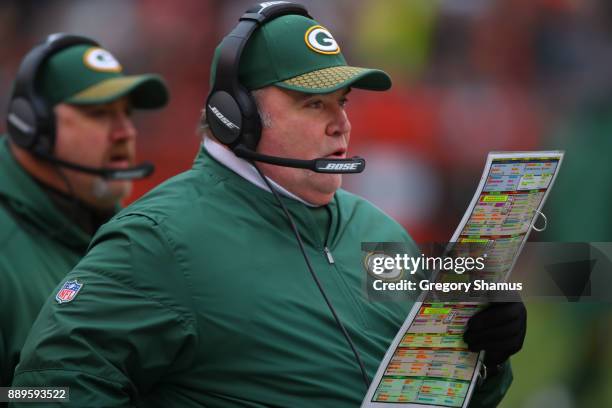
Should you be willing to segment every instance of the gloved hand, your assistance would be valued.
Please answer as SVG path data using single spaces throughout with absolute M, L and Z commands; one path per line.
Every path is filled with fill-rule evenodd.
M 518 352 L 522 347 L 526 332 L 526 309 L 523 303 L 519 302 L 500 302 L 492 303 L 487 307 L 473 316 L 467 323 L 467 328 L 464 334 L 464 340 L 468 345 L 469 351 L 478 351 L 485 350 L 484 363 L 487 367 L 489 375 L 494 375 L 499 370 L 499 365 L 506 361 L 510 356 Z

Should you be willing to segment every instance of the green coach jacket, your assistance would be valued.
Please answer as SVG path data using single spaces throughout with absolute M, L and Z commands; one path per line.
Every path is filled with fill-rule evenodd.
M 191 170 L 169 180 L 126 209 L 98 231 L 87 254 L 66 279 L 79 291 L 71 302 L 58 303 L 53 295 L 48 299 L 26 343 L 15 377 L 15 386 L 70 386 L 70 406 L 222 407 L 359 407 L 366 391 L 355 359 L 308 271 L 288 222 L 272 194 L 255 186 L 211 158 L 204 149 Z M 415 244 L 399 225 L 368 202 L 340 189 L 328 206 L 313 208 L 282 196 L 301 233 L 310 260 L 337 313 L 351 335 L 372 378 L 383 355 L 411 307 L 411 303 L 367 301 L 363 287 L 364 279 L 360 242 L 397 241 Z M 511 380 L 510 369 L 485 383 L 475 396 L 476 402 L 492 405 L 502 397 Z
M 15 160 L 10 151 L 5 137 L 0 137 L 0 386 L 6 386 L 11 383 L 14 369 L 19 359 L 19 353 L 29 331 L 41 307 L 53 289 L 76 264 L 84 254 L 91 238 L 75 225 L 67 220 L 38 185 Z

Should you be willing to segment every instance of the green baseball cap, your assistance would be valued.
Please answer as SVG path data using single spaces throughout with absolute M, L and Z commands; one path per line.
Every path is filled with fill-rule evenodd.
M 151 74 L 137 75 L 124 75 L 122 67 L 110 52 L 102 48 L 89 45 L 75 45 L 60 51 L 53 55 L 44 63 L 38 76 L 38 84 L 41 94 L 51 106 L 61 103 L 78 105 L 105 104 L 129 94 L 133 107 L 144 109 L 152 109 L 164 106 L 168 100 L 168 90 L 161 76 Z
M 239 69 L 239 82 L 250 91 L 272 85 L 287 89 L 308 93 L 329 93 L 348 86 L 364 89 L 382 91 L 391 88 L 391 78 L 382 70 L 348 66 L 339 46 L 329 31 L 314 20 L 298 15 L 287 15 L 275 19 L 264 25 L 253 33 L 242 54 Z M 222 43 L 217 47 L 213 60 L 211 72 L 211 84 L 214 84 L 214 77 Z

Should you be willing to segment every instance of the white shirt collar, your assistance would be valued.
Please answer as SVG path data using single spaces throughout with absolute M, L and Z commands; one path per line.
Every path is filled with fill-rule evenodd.
M 256 168 L 244 159 L 237 157 L 234 153 L 227 149 L 219 143 L 213 140 L 208 137 L 204 137 L 203 146 L 213 158 L 233 171 L 246 180 L 258 187 L 266 191 L 271 192 L 267 185 L 261 178 Z M 268 177 L 266 177 L 275 190 L 284 196 L 298 201 L 310 207 L 317 207 L 317 206 L 302 199 L 284 188 Z

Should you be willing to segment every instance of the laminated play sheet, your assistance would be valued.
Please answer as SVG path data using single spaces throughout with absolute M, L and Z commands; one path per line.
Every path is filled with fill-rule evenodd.
M 441 301 L 425 291 L 414 305 L 384 357 L 365 397 L 361 407 L 467 407 L 477 382 L 484 353 L 470 352 L 462 339 L 468 319 L 487 304 L 480 302 L 458 301 Z M 563 157 L 563 151 L 533 151 L 529 152 L 493 152 L 489 154 L 478 188 L 450 242 L 468 244 L 478 244 L 486 256 L 486 267 L 475 273 L 466 274 L 450 273 L 435 273 L 432 282 L 465 282 L 474 291 L 483 284 L 485 291 L 505 283 L 537 219 L 542 216 L 541 209 L 558 173 Z

